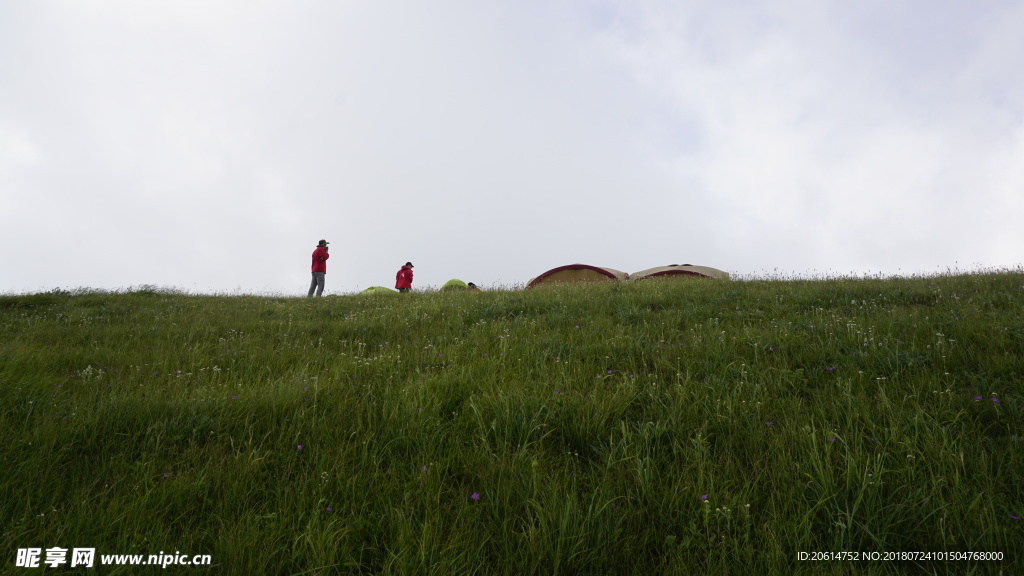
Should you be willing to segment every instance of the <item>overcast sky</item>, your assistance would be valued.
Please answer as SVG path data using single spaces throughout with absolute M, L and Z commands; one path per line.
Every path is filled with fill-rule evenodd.
M 520 284 L 552 267 L 578 262 L 631 272 L 672 263 L 693 263 L 744 275 L 781 271 L 799 274 L 936 273 L 951 268 L 1018 267 L 1024 260 L 1024 5 L 1019 0 L 752 0 L 748 1 L 616 0 L 104 1 L 0 1 L 0 293 L 83 287 L 115 289 L 154 284 L 198 292 L 306 294 L 312 250 L 321 237 L 330 241 L 326 294 L 350 293 L 374 285 L 394 286 L 395 271 L 411 259 L 419 288 L 457 278 L 486 286 Z

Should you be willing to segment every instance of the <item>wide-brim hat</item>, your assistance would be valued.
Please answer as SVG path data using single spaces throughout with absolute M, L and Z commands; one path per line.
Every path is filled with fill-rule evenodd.
M 329 242 L 323 239 L 320 239 L 318 245 L 320 246 L 324 246 L 329 244 Z

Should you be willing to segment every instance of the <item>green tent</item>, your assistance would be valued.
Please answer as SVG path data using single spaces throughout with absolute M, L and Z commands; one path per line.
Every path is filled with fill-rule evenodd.
M 388 293 L 393 294 L 398 293 L 394 290 L 386 287 L 380 286 L 373 286 L 364 290 L 359 294 L 367 294 L 367 295 Z
M 451 279 L 442 286 L 440 290 L 443 291 L 463 291 L 468 290 L 468 285 L 464 281 L 456 279 Z

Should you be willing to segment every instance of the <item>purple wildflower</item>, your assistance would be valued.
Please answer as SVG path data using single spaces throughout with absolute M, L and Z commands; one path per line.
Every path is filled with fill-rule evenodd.
M 331 507 L 326 507 L 325 510 L 329 512 L 332 512 L 333 510 L 333 508 Z
M 976 400 L 981 400 L 982 398 L 982 396 L 976 396 L 975 395 L 974 400 L 978 401 Z
M 993 397 L 992 396 L 991 401 L 995 403 L 1000 403 L 1000 400 L 998 398 Z
M 472 499 L 475 500 L 479 500 L 480 498 L 480 494 L 475 492 L 470 495 L 471 500 Z
M 299 444 L 301 445 L 297 445 L 297 449 L 299 450 L 303 450 L 303 445 Z
M 1020 520 L 1020 518 L 1019 516 L 1015 516 L 1011 514 L 1010 517 L 1011 518 L 1015 520 Z
M 829 437 L 831 438 L 828 438 L 829 443 L 830 442 L 833 442 L 837 439 L 833 437 Z
M 765 424 L 769 426 L 773 425 L 773 422 L 769 421 L 766 421 Z
M 700 498 L 702 501 L 706 501 L 707 500 L 709 495 L 708 494 L 704 494 L 700 496 Z
M 423 465 L 422 467 L 421 465 L 421 473 L 425 474 L 428 470 L 428 466 L 427 465 Z

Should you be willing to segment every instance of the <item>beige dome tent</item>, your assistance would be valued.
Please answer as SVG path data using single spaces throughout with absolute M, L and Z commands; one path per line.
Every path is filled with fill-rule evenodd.
M 551 269 L 530 280 L 526 288 L 532 288 L 538 286 L 551 286 L 561 284 L 568 284 L 598 282 L 608 282 L 628 279 L 629 275 L 623 272 L 609 268 L 592 266 L 583 264 L 572 264 Z
M 690 279 L 697 279 L 708 278 L 729 280 L 729 273 L 710 267 L 687 264 L 681 265 L 672 265 L 652 268 L 630 274 L 629 279 L 636 280 L 655 278 Z

